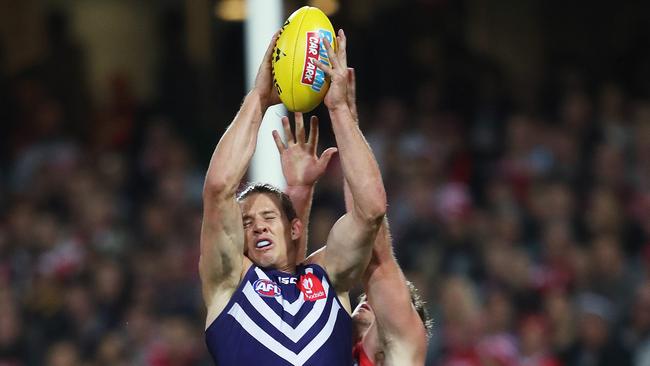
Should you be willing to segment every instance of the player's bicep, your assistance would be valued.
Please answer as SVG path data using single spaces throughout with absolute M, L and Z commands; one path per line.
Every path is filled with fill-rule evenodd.
M 236 287 L 241 276 L 242 268 L 244 236 L 240 207 L 233 198 L 215 202 L 204 202 L 203 220 L 201 229 L 199 270 L 206 301 L 218 287 Z
M 360 278 L 369 263 L 372 245 L 377 228 L 361 220 L 351 213 L 347 213 L 338 220 L 333 226 L 329 234 L 322 258 L 322 265 L 327 271 L 337 291 L 346 291 Z

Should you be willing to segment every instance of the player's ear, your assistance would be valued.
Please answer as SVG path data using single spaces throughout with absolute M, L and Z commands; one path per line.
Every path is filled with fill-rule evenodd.
M 294 218 L 291 222 L 291 240 L 295 240 L 301 237 L 303 230 L 303 225 L 301 220 L 297 218 Z

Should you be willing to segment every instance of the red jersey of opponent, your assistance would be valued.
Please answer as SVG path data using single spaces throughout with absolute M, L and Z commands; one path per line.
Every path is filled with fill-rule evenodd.
M 374 364 L 365 352 L 362 342 L 360 340 L 353 348 L 353 352 L 352 350 L 353 356 L 354 366 L 374 366 Z

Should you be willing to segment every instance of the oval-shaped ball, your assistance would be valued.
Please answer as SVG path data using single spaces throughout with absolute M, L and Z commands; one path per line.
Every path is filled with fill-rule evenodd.
M 319 8 L 305 6 L 294 12 L 284 24 L 276 44 L 272 61 L 275 86 L 283 103 L 290 112 L 310 112 L 322 102 L 329 87 L 330 80 L 323 71 L 316 67 L 316 63 L 319 59 L 329 65 L 330 61 L 322 39 L 328 39 L 334 49 L 337 49 L 335 32 L 329 19 Z

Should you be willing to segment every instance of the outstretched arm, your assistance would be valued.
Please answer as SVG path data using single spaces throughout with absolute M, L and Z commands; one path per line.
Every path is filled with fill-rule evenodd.
M 317 116 L 311 116 L 309 136 L 306 137 L 302 113 L 295 113 L 295 137 L 291 130 L 288 117 L 282 117 L 283 130 L 287 140 L 286 145 L 281 139 L 277 131 L 273 131 L 273 136 L 280 155 L 282 168 L 287 184 L 285 191 L 289 196 L 299 218 L 303 224 L 303 234 L 300 239 L 296 259 L 297 265 L 305 260 L 307 248 L 307 231 L 315 184 L 324 173 L 332 156 L 336 153 L 337 149 L 333 147 L 326 149 L 319 158 L 317 152 L 319 130 Z
M 328 108 L 338 149 L 344 177 L 348 181 L 354 201 L 353 209 L 338 220 L 330 232 L 322 263 L 328 272 L 337 291 L 345 293 L 361 276 L 369 261 L 374 239 L 386 210 L 386 195 L 378 166 L 371 150 L 361 132 L 347 102 L 347 94 L 348 74 L 346 54 L 346 37 L 341 29 L 337 37 L 339 49 L 336 53 L 327 40 L 323 41 L 332 65 L 321 63 L 317 66 L 329 75 L 331 79 L 330 88 L 325 98 L 325 103 Z
M 375 313 L 379 334 L 382 340 L 386 345 L 388 352 L 385 353 L 387 361 L 396 360 L 410 364 L 423 364 L 426 353 L 426 329 L 412 303 L 410 291 L 406 283 L 406 279 L 394 256 L 391 236 L 387 218 L 385 218 L 376 236 L 373 247 L 371 260 L 363 276 L 363 282 L 369 303 Z M 356 103 L 355 75 L 353 69 L 348 69 L 350 79 L 347 96 L 348 104 L 351 108 L 354 117 L 358 122 Z M 354 199 L 347 181 L 344 180 L 344 194 L 346 210 L 350 212 L 354 207 Z
M 358 123 L 359 119 L 357 110 L 356 99 L 356 76 L 353 68 L 347 67 L 347 73 L 348 77 L 347 82 L 347 88 L 346 99 L 351 113 L 354 120 Z M 326 247 L 325 246 L 309 255 L 306 261 L 308 263 L 321 263 L 323 260 Z M 352 203 L 351 193 L 344 178 L 344 193 L 346 196 L 345 203 L 346 201 L 346 212 L 351 210 L 352 206 L 348 207 L 348 202 Z M 311 198 L 306 207 L 304 218 L 300 217 L 306 227 L 309 219 L 311 206 Z M 301 205 L 306 205 L 302 201 L 305 197 L 296 196 L 296 202 L 292 196 L 292 200 L 294 206 Z
M 239 111 L 215 148 L 206 175 L 203 192 L 203 221 L 201 229 L 199 271 L 201 279 L 204 301 L 208 309 L 207 325 L 223 310 L 237 286 L 247 263 L 243 254 L 244 239 L 241 212 L 235 196 L 239 184 L 245 173 L 255 149 L 257 134 L 264 113 L 269 105 L 277 103 L 278 99 L 274 92 L 271 73 L 271 58 L 277 35 L 276 33 L 271 41 L 259 70 L 254 87 L 245 98 Z
M 406 279 L 393 254 L 392 238 L 389 227 L 387 218 L 385 218 L 376 236 L 373 247 L 371 260 L 363 276 L 363 283 L 368 303 L 374 312 L 379 336 L 384 345 L 387 364 L 398 364 L 394 361 L 404 362 L 415 365 L 424 363 L 426 354 L 427 340 L 427 331 L 412 302 L 410 289 L 407 284 Z M 344 190 L 346 209 L 351 210 L 354 204 L 347 182 L 344 182 Z

